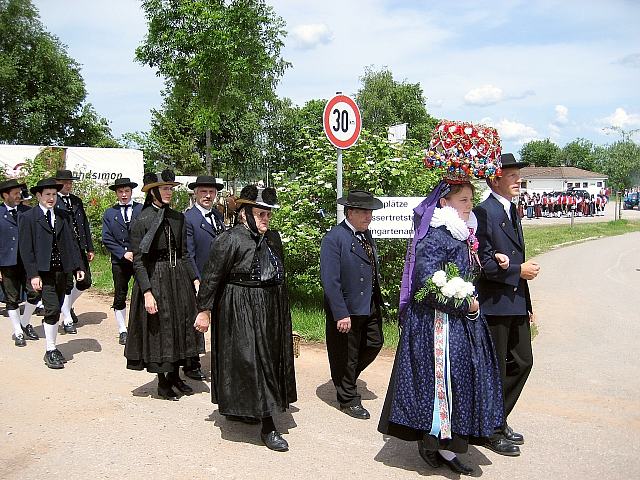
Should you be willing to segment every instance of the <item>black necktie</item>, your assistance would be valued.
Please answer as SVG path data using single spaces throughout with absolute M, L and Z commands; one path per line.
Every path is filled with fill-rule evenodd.
M 69 196 L 62 196 L 64 202 L 68 210 L 70 210 L 72 209 L 71 200 Z
M 518 224 L 517 213 L 515 205 L 511 202 L 510 211 L 511 220 L 517 239 L 521 242 L 522 240 L 520 236 Z
M 127 224 L 130 222 L 128 214 L 128 208 L 129 208 L 132 206 L 128 204 L 126 205 L 121 205 L 121 209 L 122 207 L 124 210 L 124 220 Z
M 209 224 L 213 226 L 213 211 L 211 211 L 207 213 L 206 212 L 205 217 L 209 223 Z
M 52 215 L 51 210 L 48 209 L 46 213 L 47 220 L 50 227 L 51 226 L 53 229 L 52 220 Z
M 17 211 L 18 210 L 14 209 L 9 210 L 9 211 L 15 221 L 17 222 Z

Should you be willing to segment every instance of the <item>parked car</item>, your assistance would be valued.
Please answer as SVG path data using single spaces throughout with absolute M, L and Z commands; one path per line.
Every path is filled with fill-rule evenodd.
M 636 192 L 632 192 L 627 194 L 624 199 L 623 208 L 626 209 L 632 209 L 635 207 L 639 207 L 640 199 L 640 193 Z
M 590 193 L 586 190 L 582 189 L 570 189 L 566 191 L 568 192 L 566 193 L 573 194 L 574 194 L 583 198 L 589 198 L 591 197 Z

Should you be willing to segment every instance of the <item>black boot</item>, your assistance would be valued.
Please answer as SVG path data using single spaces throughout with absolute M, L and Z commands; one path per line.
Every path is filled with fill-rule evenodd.
M 159 397 L 166 400 L 177 401 L 178 399 L 176 393 L 173 391 L 171 383 L 169 382 L 164 373 L 158 373 L 158 388 L 157 392 Z
M 167 373 L 166 377 L 169 384 L 177 389 L 181 393 L 186 395 L 190 395 L 194 393 L 193 389 L 182 380 L 179 375 L 178 371 L 176 371 Z

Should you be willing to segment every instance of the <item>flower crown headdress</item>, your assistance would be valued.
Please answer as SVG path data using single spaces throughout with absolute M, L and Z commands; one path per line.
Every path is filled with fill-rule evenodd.
M 440 169 L 444 172 L 444 178 L 447 183 L 464 183 L 469 181 L 473 178 L 493 178 L 501 175 L 501 165 L 500 160 L 501 148 L 500 139 L 496 129 L 482 125 L 477 125 L 467 122 L 460 122 L 443 120 L 435 127 L 424 161 L 425 167 Z

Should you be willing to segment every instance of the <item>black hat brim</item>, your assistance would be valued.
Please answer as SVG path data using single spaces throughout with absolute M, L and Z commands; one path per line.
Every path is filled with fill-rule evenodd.
M 199 183 L 197 182 L 193 182 L 188 184 L 188 188 L 192 190 L 193 190 L 197 187 L 204 186 L 210 186 L 215 188 L 220 191 L 224 189 L 224 185 L 220 184 L 221 183 L 207 182 L 203 182 Z
M 54 185 L 36 186 L 30 188 L 29 191 L 34 195 L 39 192 L 42 192 L 44 189 L 55 188 L 58 193 L 63 187 L 63 185 L 57 184 Z
M 133 182 L 128 182 L 130 183 L 126 183 L 114 185 L 110 185 L 108 188 L 113 191 L 116 191 L 118 188 L 129 187 L 133 189 L 135 189 L 138 185 L 137 183 Z
M 338 204 L 351 208 L 356 208 L 368 210 L 373 210 L 382 209 L 384 205 L 380 200 L 375 197 L 365 202 L 349 202 L 347 197 L 342 197 L 337 200 Z
M 15 188 L 19 188 L 22 189 L 27 187 L 26 183 L 18 183 L 18 184 L 7 186 L 0 188 L 0 194 L 7 191 L 11 190 Z

